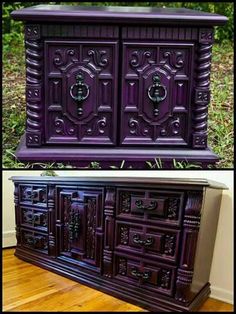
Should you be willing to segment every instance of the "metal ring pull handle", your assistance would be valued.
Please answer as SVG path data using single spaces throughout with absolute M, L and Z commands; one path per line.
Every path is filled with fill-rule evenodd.
M 78 115 L 82 115 L 83 114 L 83 110 L 81 106 L 82 102 L 88 98 L 90 92 L 89 87 L 88 85 L 84 83 L 84 76 L 82 72 L 79 72 L 76 76 L 76 83 L 74 84 L 70 87 L 70 94 L 74 101 L 75 100 L 77 102 L 78 106 Z M 74 94 L 74 88 L 77 87 L 77 92 L 75 96 Z
M 153 78 L 153 85 L 151 85 L 148 89 L 148 96 L 150 100 L 154 103 L 154 116 L 158 116 L 159 113 L 158 104 L 166 98 L 167 94 L 167 90 L 165 86 L 160 84 L 160 78 L 158 74 L 154 74 L 152 80 Z M 161 97 L 161 93 L 163 94 Z
M 145 240 L 141 240 L 140 237 L 140 235 L 135 234 L 133 237 L 133 241 L 136 245 L 137 244 L 145 246 L 151 246 L 153 244 L 154 240 L 153 238 L 149 237 Z

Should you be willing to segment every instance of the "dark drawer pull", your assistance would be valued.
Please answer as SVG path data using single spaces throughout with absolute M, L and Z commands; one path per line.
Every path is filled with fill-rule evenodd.
M 133 237 L 133 241 L 135 244 L 139 244 L 145 246 L 151 246 L 153 244 L 154 240 L 153 238 L 149 237 L 145 240 L 141 240 L 140 237 L 140 235 L 136 234 Z
M 153 102 L 154 106 L 154 116 L 158 116 L 159 113 L 158 104 L 166 98 L 167 94 L 167 90 L 165 86 L 160 84 L 160 78 L 158 74 L 154 74 L 156 75 L 153 75 L 153 85 L 151 85 L 148 89 L 148 95 L 149 99 Z M 163 94 L 162 96 L 160 95 Z
M 41 236 L 28 236 L 26 239 L 27 244 L 35 248 L 38 244 L 43 241 L 43 237 Z
M 36 213 L 38 214 L 34 214 L 33 219 L 33 223 L 39 225 L 43 223 L 43 219 L 44 215 L 43 213 Z M 45 222 L 44 225 L 46 225 Z
M 136 277 L 137 278 L 141 278 L 145 280 L 149 279 L 151 277 L 151 273 L 150 271 L 148 272 L 141 272 L 136 269 L 134 269 L 131 271 L 131 275 Z
M 84 76 L 82 72 L 79 72 L 77 76 L 76 77 L 76 83 L 71 86 L 70 89 L 70 94 L 74 101 L 75 100 L 77 102 L 78 106 L 78 115 L 82 115 L 83 113 L 83 109 L 81 106 L 82 102 L 88 98 L 89 94 L 89 87 L 88 85 L 84 83 Z M 76 86 L 77 90 L 76 95 L 72 94 L 74 93 L 74 89 Z
M 138 209 L 149 210 L 153 210 L 157 209 L 158 204 L 157 201 L 150 201 L 150 205 L 148 206 L 143 205 L 143 200 L 137 200 L 135 201 L 135 205 L 136 205 Z

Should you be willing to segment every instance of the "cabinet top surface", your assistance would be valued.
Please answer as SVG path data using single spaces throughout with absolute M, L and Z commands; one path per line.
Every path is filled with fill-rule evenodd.
M 227 17 L 221 15 L 205 12 L 183 8 L 166 8 L 150 7 L 116 6 L 88 6 L 66 5 L 37 5 L 34 6 L 14 11 L 10 14 L 14 19 L 26 21 L 69 22 L 85 22 L 89 23 L 93 22 L 110 23 L 116 24 L 119 23 L 129 24 L 136 23 L 166 24 L 191 25 L 189 24 L 202 25 L 224 25 L 227 21 Z
M 76 177 L 58 176 L 54 177 L 50 176 L 13 176 L 9 179 L 15 182 L 20 181 L 28 182 L 31 181 L 51 182 L 56 183 L 72 183 L 76 182 L 83 183 L 107 183 L 111 184 L 121 183 L 126 184 L 133 183 L 133 185 L 138 184 L 164 184 L 169 185 L 200 186 L 204 186 L 212 188 L 221 189 L 228 189 L 227 186 L 222 183 L 211 180 L 206 179 L 190 178 L 192 179 L 186 178 L 154 178 L 132 177 L 123 177 L 125 178 L 119 177 Z

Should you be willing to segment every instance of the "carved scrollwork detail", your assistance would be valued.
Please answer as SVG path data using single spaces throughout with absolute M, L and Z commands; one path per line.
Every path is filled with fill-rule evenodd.
M 96 199 L 94 198 L 88 198 L 87 201 L 87 215 L 86 242 L 86 257 L 90 259 L 94 259 L 95 257 L 95 242 L 96 222 Z
M 174 68 L 176 69 L 180 69 L 184 67 L 184 60 L 183 53 L 179 51 L 165 51 L 163 54 L 163 56 L 166 60 L 166 62 L 169 61 L 169 65 Z
M 151 60 L 148 60 L 151 58 L 152 54 L 150 51 L 135 51 L 130 55 L 133 57 L 130 61 L 129 63 L 132 69 L 133 67 L 134 69 L 142 67 L 145 63 L 146 61 L 146 59 L 149 64 L 151 64 L 155 62 Z
M 79 212 L 71 211 L 70 216 L 69 223 L 68 228 L 69 226 L 69 237 L 70 241 L 72 241 L 77 240 L 79 236 L 80 218 Z
M 30 187 L 22 187 L 21 190 L 21 197 L 23 201 L 31 201 L 32 199 L 32 188 Z
M 120 238 L 121 244 L 127 245 L 128 243 L 129 235 L 129 231 L 128 227 L 122 226 L 120 228 Z
M 97 133 L 102 134 L 104 134 L 106 126 L 107 126 L 107 121 L 106 117 L 103 117 L 96 121 L 98 122 L 94 123 L 92 127 L 90 127 L 86 130 L 86 134 L 89 135 L 93 135 Z
M 29 24 L 25 26 L 25 38 L 28 39 L 32 40 L 39 39 L 40 37 L 40 25 L 36 24 Z
M 131 117 L 128 122 L 128 125 L 130 129 L 130 134 L 140 136 L 148 136 L 149 131 L 148 128 L 144 127 L 143 130 L 141 126 L 140 127 L 140 122 L 136 119 L 135 119 L 132 117 Z
M 127 263 L 125 258 L 119 258 L 118 263 L 118 273 L 121 275 L 126 275 L 127 269 Z
M 131 202 L 130 198 L 130 194 L 126 192 L 122 192 L 120 195 L 121 201 L 121 212 L 126 213 L 130 212 Z
M 168 206 L 168 210 L 167 213 L 168 211 L 167 217 L 170 219 L 176 219 L 178 214 L 179 204 L 179 199 L 175 198 L 171 198 L 170 197 Z
M 180 118 L 178 117 L 170 119 L 169 119 L 166 126 L 161 129 L 160 134 L 162 136 L 169 136 L 178 135 L 180 132 Z
M 202 43 L 213 43 L 214 37 L 213 29 L 211 28 L 207 28 L 209 29 L 200 29 L 199 32 L 199 42 Z
M 92 61 L 96 67 L 103 67 L 107 66 L 109 62 L 107 57 L 106 59 L 105 56 L 107 53 L 107 51 L 103 50 L 89 50 L 87 54 L 88 54 L 89 58 L 90 56 Z
M 60 118 L 57 116 L 54 121 L 55 131 L 57 134 L 64 135 L 71 135 L 69 136 L 75 135 L 76 129 L 74 127 L 70 127 L 68 128 L 65 123 L 65 121 L 61 118 Z
M 161 276 L 160 285 L 163 289 L 169 289 L 170 286 L 171 272 L 172 271 L 163 269 L 161 272 Z
M 74 57 L 75 55 L 75 50 L 73 49 L 57 49 L 54 53 L 54 55 L 56 55 L 53 60 L 53 64 L 58 68 L 65 66 L 68 64 L 73 63 L 77 61 L 79 61 Z
M 211 56 L 212 44 L 199 44 L 198 51 L 198 62 L 196 70 L 196 78 L 195 103 L 193 109 L 193 147 L 200 148 L 205 148 L 207 145 L 207 126 L 208 108 L 208 104 L 210 100 L 210 92 L 209 94 L 210 80 Z
M 166 235 L 165 237 L 164 252 L 167 255 L 173 255 L 175 250 L 175 240 L 176 240 L 174 235 Z

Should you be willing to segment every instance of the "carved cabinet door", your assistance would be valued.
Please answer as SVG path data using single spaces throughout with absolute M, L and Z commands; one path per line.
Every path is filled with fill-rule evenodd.
M 57 195 L 57 201 L 56 226 L 58 234 L 59 234 L 57 246 L 58 251 L 57 255 L 61 258 L 63 258 L 70 262 L 77 263 L 81 266 L 100 272 L 103 244 L 103 215 L 102 211 L 103 201 L 103 189 L 82 189 L 75 186 L 73 187 L 57 187 L 56 191 Z
M 110 41 L 60 40 L 45 40 L 45 87 L 45 108 L 46 112 L 45 117 L 45 137 L 46 143 L 53 144 L 91 144 L 116 145 L 116 139 L 117 83 L 117 41 Z
M 138 144 L 147 145 L 171 145 L 188 146 L 190 143 L 190 112 L 192 75 L 194 50 L 194 44 L 190 43 L 153 42 L 141 43 L 123 41 L 122 91 L 121 132 L 121 145 L 134 145 Z

